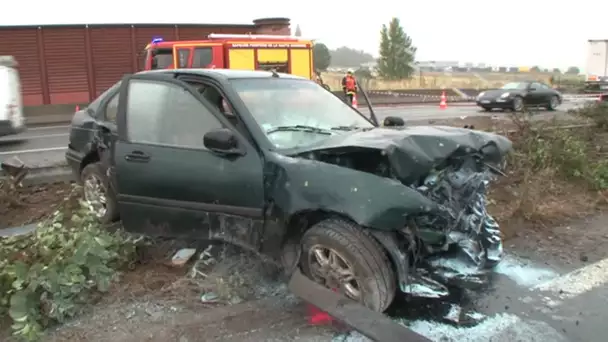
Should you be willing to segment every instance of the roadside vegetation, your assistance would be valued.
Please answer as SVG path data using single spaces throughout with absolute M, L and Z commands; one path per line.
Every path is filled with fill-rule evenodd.
M 40 224 L 38 229 L 28 234 L 0 239 L 0 312 L 4 317 L 9 316 L 12 323 L 11 328 L 15 337 L 30 341 L 38 340 L 46 327 L 55 323 L 62 322 L 80 313 L 82 308 L 94 298 L 95 294 L 107 291 L 120 270 L 124 268 L 133 258 L 135 247 L 133 239 L 119 230 L 112 232 L 103 228 L 80 202 L 79 189 L 75 189 L 64 200 L 61 206 L 49 217 Z M 4 197 L 10 199 L 15 190 L 5 188 Z
M 512 115 L 512 130 L 503 133 L 509 135 L 514 144 L 514 148 L 507 161 L 507 175 L 492 186 L 492 210 L 502 224 L 506 238 L 513 237 L 531 225 L 537 227 L 553 226 L 557 224 L 563 224 L 565 219 L 582 218 L 606 208 L 608 201 L 608 105 L 601 103 L 594 103 L 572 113 L 579 119 L 566 125 L 556 122 L 534 122 L 527 119 L 535 113 Z

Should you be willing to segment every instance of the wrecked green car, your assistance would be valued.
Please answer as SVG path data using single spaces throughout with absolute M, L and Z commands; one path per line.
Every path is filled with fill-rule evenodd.
M 127 76 L 86 108 L 74 114 L 67 160 L 83 185 L 86 200 L 102 221 L 122 220 L 125 229 L 145 234 L 226 241 L 255 252 L 283 265 L 288 273 L 298 267 L 310 278 L 378 311 L 383 311 L 391 304 L 398 290 L 411 293 L 436 279 L 416 271 L 428 257 L 443 253 L 455 246 L 479 269 L 495 266 L 503 254 L 498 224 L 486 211 L 486 188 L 512 145 L 508 139 L 498 135 L 467 129 L 433 126 L 405 127 L 396 118 L 386 120 L 397 127 L 379 127 L 375 117 L 367 118 L 313 81 L 275 72 L 208 69 L 146 71 Z

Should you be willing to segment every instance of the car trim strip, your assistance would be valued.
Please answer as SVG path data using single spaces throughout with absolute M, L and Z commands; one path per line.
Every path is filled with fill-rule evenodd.
M 174 208 L 188 210 L 211 212 L 230 214 L 238 216 L 253 218 L 259 218 L 263 217 L 263 208 L 255 208 L 216 204 L 198 202 L 174 200 L 170 199 L 146 197 L 133 195 L 119 194 L 118 197 L 118 201 L 124 203 L 131 203 L 133 204 Z

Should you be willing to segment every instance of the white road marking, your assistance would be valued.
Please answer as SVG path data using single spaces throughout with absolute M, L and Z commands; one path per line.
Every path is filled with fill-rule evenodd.
M 575 297 L 598 287 L 608 282 L 608 259 L 604 259 L 593 264 L 589 265 L 547 282 L 534 286 L 533 289 L 538 291 L 551 292 L 559 298 L 563 300 Z
M 0 156 L 5 155 L 14 155 L 28 153 L 40 153 L 42 152 L 59 151 L 68 149 L 65 147 L 53 147 L 51 148 L 32 149 L 26 150 L 17 150 L 0 152 Z
M 41 135 L 27 136 L 22 136 L 10 137 L 14 139 L 17 138 L 19 138 L 24 140 L 37 139 L 42 139 L 56 137 L 69 136 L 69 133 L 56 133 L 54 134 Z

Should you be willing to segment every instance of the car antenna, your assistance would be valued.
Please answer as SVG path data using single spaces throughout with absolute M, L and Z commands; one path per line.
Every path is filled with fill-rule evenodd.
M 277 78 L 281 77 L 280 76 L 277 72 L 276 69 L 271 69 L 272 77 Z

